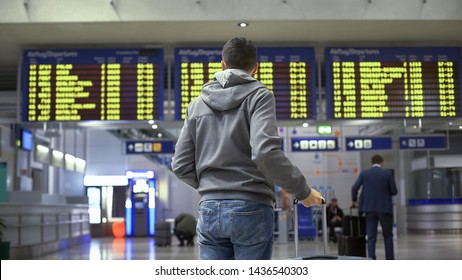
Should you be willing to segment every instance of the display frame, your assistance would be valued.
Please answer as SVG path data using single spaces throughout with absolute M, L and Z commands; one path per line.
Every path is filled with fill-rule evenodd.
M 151 120 L 164 120 L 164 103 L 165 63 L 164 48 L 159 46 L 151 47 L 126 46 L 114 47 L 103 47 L 99 46 L 93 47 L 86 46 L 70 47 L 25 47 L 21 51 L 18 85 L 20 89 L 18 112 L 18 120 L 25 123 L 58 122 L 76 122 L 99 121 L 107 122 Z M 31 81 L 30 65 L 34 64 L 34 60 L 37 65 L 48 64 L 54 67 L 59 64 L 63 65 L 70 64 L 74 65 L 93 64 L 97 66 L 113 64 L 125 65 L 132 64 L 136 67 L 143 63 L 146 68 L 140 79 L 139 68 L 130 71 L 137 71 L 130 80 L 133 84 L 125 85 L 123 80 L 117 85 L 120 95 L 119 100 L 112 103 L 106 103 L 95 101 L 99 96 L 104 99 L 104 95 L 94 90 L 92 100 L 95 112 L 91 113 L 97 115 L 96 111 L 100 109 L 100 117 L 94 117 L 82 110 L 75 114 L 81 118 L 56 119 L 56 113 L 57 109 L 51 105 L 50 111 L 54 111 L 49 118 L 38 119 L 38 115 L 30 114 L 29 109 L 31 94 L 29 87 Z M 106 84 L 106 99 L 109 94 L 109 71 L 106 67 L 106 79 L 102 79 Z M 50 93 L 50 99 L 56 99 L 56 87 L 56 83 Z M 140 86 L 141 81 L 146 83 L 146 90 L 142 93 Z M 113 112 L 119 110 L 119 117 L 117 120 L 117 113 L 110 113 L 110 105 L 114 108 Z M 151 68 L 157 70 L 157 76 L 153 72 L 151 77 Z M 75 102 L 69 104 L 73 105 L 81 103 Z M 154 79 L 157 79 L 157 83 L 153 84 Z M 57 75 L 53 76 L 55 83 Z M 152 115 L 147 112 L 152 109 Z M 59 71 L 52 67 L 52 71 Z M 37 82 L 36 89 L 40 87 Z M 153 89 L 147 89 L 150 85 Z M 56 102 L 56 100 L 50 101 L 46 102 Z M 83 62 L 78 61 L 83 58 Z M 133 89 L 128 90 L 129 86 Z
M 260 65 L 259 72 L 262 68 L 262 63 L 270 62 L 274 61 L 287 63 L 294 62 L 298 62 L 296 57 L 300 58 L 301 62 L 305 62 L 310 63 L 309 68 L 310 74 L 309 93 L 306 93 L 307 96 L 305 102 L 308 102 L 304 108 L 306 115 L 303 115 L 303 110 L 298 118 L 281 118 L 278 107 L 281 103 L 279 94 L 275 93 L 276 101 L 276 109 L 277 119 L 281 121 L 294 120 L 312 120 L 317 119 L 317 74 L 316 49 L 312 46 L 257 46 L 258 57 L 257 59 Z M 193 86 L 195 87 L 194 94 L 189 93 L 188 97 L 182 96 L 182 80 L 180 77 L 182 73 L 181 63 L 215 63 L 219 66 L 221 71 L 221 56 L 222 48 L 218 47 L 194 47 L 182 46 L 174 48 L 174 80 L 175 120 L 184 120 L 187 106 L 192 99 L 197 97 L 201 94 L 202 85 L 211 80 L 208 76 L 208 80 Z M 203 75 L 210 75 L 208 66 Z M 261 81 L 258 75 L 256 78 Z M 285 103 L 290 103 L 290 99 Z M 207 56 L 208 53 L 212 55 Z
M 389 119 L 393 120 L 407 118 L 444 118 L 448 119 L 462 117 L 462 110 L 461 106 L 462 98 L 461 88 L 462 80 L 462 48 L 453 46 L 377 46 L 359 47 L 329 46 L 324 49 L 324 72 L 326 76 L 325 82 L 326 96 L 326 115 L 327 119 L 336 120 L 380 119 Z M 334 62 L 373 62 L 373 57 L 378 62 L 384 63 L 389 62 L 399 63 L 406 62 L 409 64 L 405 67 L 411 68 L 410 63 L 419 62 L 429 62 L 433 63 L 449 61 L 457 62 L 457 68 L 453 73 L 458 76 L 454 78 L 452 82 L 454 86 L 453 93 L 455 99 L 454 109 L 451 115 L 444 111 L 439 113 L 448 116 L 430 116 L 433 112 L 425 108 L 431 105 L 424 104 L 428 97 L 423 91 L 424 82 L 416 86 L 421 86 L 421 103 L 417 102 L 420 107 L 416 107 L 417 113 L 413 112 L 414 109 L 404 103 L 400 105 L 403 109 L 399 112 L 391 116 L 371 117 L 361 117 L 361 111 L 354 111 L 357 115 L 354 117 L 345 117 L 345 111 L 339 112 L 333 103 L 341 101 L 334 96 Z M 356 106 L 361 110 L 361 104 Z M 356 80 L 354 86 L 357 86 L 358 82 Z M 446 106 L 438 104 L 432 106 Z M 349 57 L 349 60 L 344 60 L 345 57 Z M 402 110 L 405 112 L 399 115 Z M 356 79 L 356 69 L 354 75 Z M 409 85 L 413 85 L 409 80 Z M 360 93 L 356 93 L 357 98 Z M 341 98 L 346 98 L 342 94 Z M 411 91 L 410 86 L 407 90 Z M 353 88 L 358 92 L 357 88 Z

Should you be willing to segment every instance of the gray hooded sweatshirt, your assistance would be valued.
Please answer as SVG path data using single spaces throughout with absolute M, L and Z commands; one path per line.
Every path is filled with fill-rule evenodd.
M 292 164 L 281 149 L 281 139 L 279 135 L 275 115 L 275 97 L 266 87 L 243 70 L 233 69 L 228 69 L 215 74 L 215 80 L 204 85 L 201 96 L 192 101 L 187 108 L 187 116 L 175 147 L 175 151 L 172 163 L 172 168 L 177 177 L 198 191 L 201 196 L 201 201 L 216 199 L 233 199 L 246 200 L 274 206 L 276 200 L 274 186 L 281 186 L 300 200 L 306 198 L 312 190 L 307 184 L 304 176 L 297 167 Z

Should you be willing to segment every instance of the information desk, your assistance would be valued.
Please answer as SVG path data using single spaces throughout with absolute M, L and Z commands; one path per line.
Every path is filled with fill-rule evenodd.
M 278 120 L 303 119 L 316 119 L 316 80 L 314 48 L 258 48 L 258 55 L 259 69 L 255 77 L 268 87 L 270 91 L 274 93 L 276 102 L 276 116 Z M 186 117 L 186 109 L 190 102 L 201 94 L 202 87 L 205 83 L 213 81 L 215 73 L 221 70 L 221 48 L 180 48 L 175 50 L 175 119 L 180 120 Z
M 327 48 L 325 52 L 327 113 L 329 119 L 372 119 L 395 118 L 425 118 L 429 117 L 448 118 L 461 117 L 460 67 L 461 53 L 461 48 L 436 48 L 422 47 L 420 48 Z
M 408 200 L 407 211 L 407 228 L 409 232 L 437 232 L 458 233 L 462 232 L 462 198 L 447 198 L 443 199 L 412 199 Z
M 77 49 L 73 50 L 24 50 L 22 59 L 21 88 L 23 101 L 22 120 L 28 122 L 70 121 L 99 120 L 154 120 L 163 119 L 163 99 L 164 81 L 163 64 L 164 58 L 162 49 Z

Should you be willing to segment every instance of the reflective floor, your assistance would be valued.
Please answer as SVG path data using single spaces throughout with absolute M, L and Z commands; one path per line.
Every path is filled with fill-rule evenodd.
M 125 238 L 120 239 L 108 238 L 93 238 L 90 242 L 80 245 L 74 246 L 68 249 L 43 256 L 36 259 L 49 260 L 167 260 L 180 259 L 193 260 L 198 260 L 198 250 L 197 246 L 189 247 L 180 247 L 178 242 L 174 236 L 172 246 L 166 247 L 162 247 L 156 246 L 153 238 L 139 238 Z M 419 234 L 417 235 L 404 235 L 395 240 L 395 258 L 399 260 L 462 260 L 462 234 L 429 234 L 425 235 Z M 299 244 L 299 256 L 309 256 L 313 255 L 324 254 L 324 250 L 321 239 L 315 239 L 313 240 L 302 240 Z M 294 246 L 293 242 L 279 243 L 274 243 L 273 258 L 276 260 L 289 259 L 295 256 Z M 382 239 L 377 239 L 377 258 L 383 260 L 384 258 L 384 248 Z M 328 247 L 327 254 L 337 255 L 337 244 L 330 242 Z

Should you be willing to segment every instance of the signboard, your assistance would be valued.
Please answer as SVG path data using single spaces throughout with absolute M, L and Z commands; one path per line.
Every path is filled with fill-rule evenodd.
M 346 151 L 351 151 L 372 150 L 392 150 L 392 137 L 345 137 L 345 147 Z
M 425 149 L 446 149 L 446 145 L 447 141 L 445 136 L 400 136 L 399 139 L 400 145 L 400 149 L 412 150 Z
M 461 64 L 461 48 L 451 47 L 377 48 L 372 47 L 368 48 L 327 48 L 325 52 L 326 72 L 326 105 L 328 119 L 372 119 L 395 118 L 454 118 L 461 117 Z
M 126 141 L 126 154 L 173 154 L 174 150 L 174 141 Z
M 330 151 L 338 151 L 338 139 L 335 137 L 304 137 L 302 138 L 292 138 L 291 144 L 292 152 L 319 152 L 321 151 L 325 152 Z
M 24 50 L 22 59 L 21 88 L 23 102 L 22 113 L 22 120 L 26 122 L 74 121 L 96 120 L 101 121 L 136 120 L 158 120 L 163 119 L 164 61 L 163 49 L 81 49 L 41 50 Z
M 254 77 L 267 86 L 270 91 L 274 93 L 276 105 L 276 116 L 278 120 L 301 119 L 316 119 L 316 69 L 314 48 L 291 48 L 258 48 L 258 55 L 259 69 Z M 216 72 L 221 71 L 222 48 L 177 48 L 175 52 L 175 79 L 174 83 L 175 93 L 175 120 L 185 119 L 186 109 L 190 102 L 201 94 L 202 86 L 206 83 L 212 81 Z

